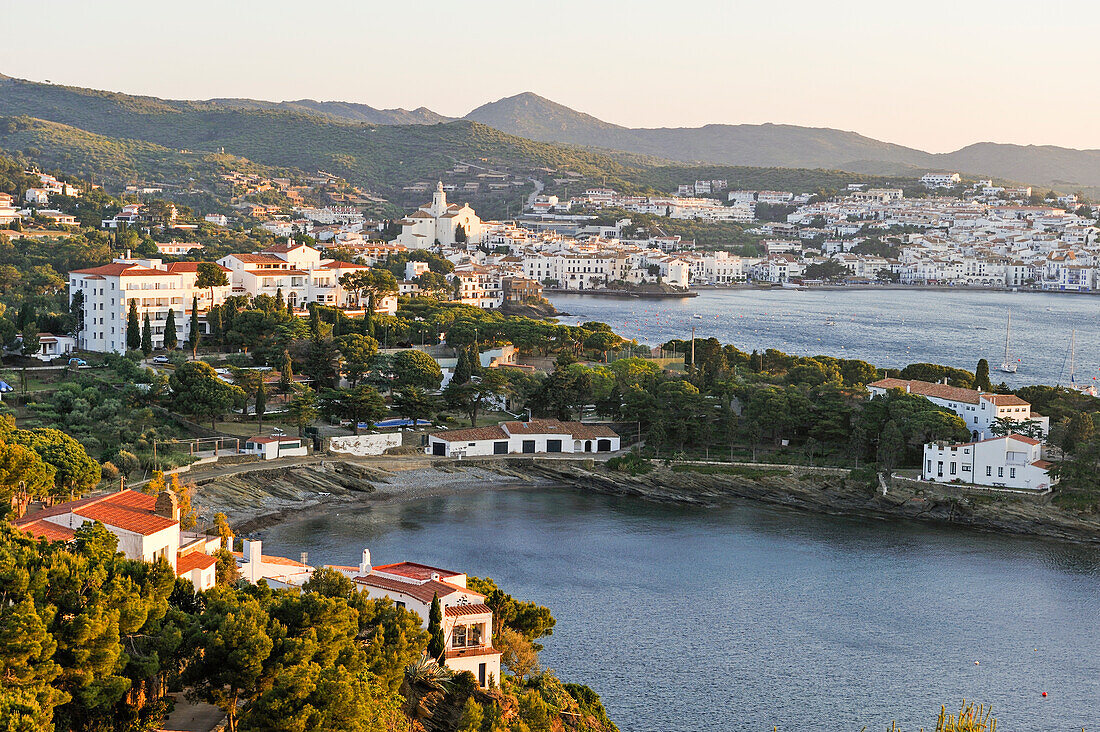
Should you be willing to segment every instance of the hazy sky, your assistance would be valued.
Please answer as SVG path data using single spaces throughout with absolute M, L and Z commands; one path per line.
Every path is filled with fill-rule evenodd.
M 457 117 L 482 103 L 529 90 L 605 120 L 630 126 L 695 126 L 708 123 L 785 123 L 846 129 L 939 153 L 981 140 L 1100 149 L 1100 95 L 1095 91 L 1100 62 L 1100 4 L 1094 0 L 845 0 L 609 1 L 435 0 L 372 1 L 190 0 L 183 2 L 106 0 L 8 2 L 0 14 L 0 73 L 23 78 L 174 98 L 248 97 L 279 100 L 305 98 L 361 102 L 377 107 L 426 107 Z

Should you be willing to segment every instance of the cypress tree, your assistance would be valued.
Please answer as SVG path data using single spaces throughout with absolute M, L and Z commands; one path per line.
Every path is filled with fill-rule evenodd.
M 164 339 L 164 347 L 169 350 L 175 350 L 178 344 L 178 340 L 175 321 L 174 311 L 171 307 L 168 311 L 165 324 Z
M 468 382 L 471 375 L 471 370 L 469 358 L 465 349 L 459 352 L 458 360 L 450 384 L 454 386 L 459 386 Z
M 975 388 L 984 391 L 991 391 L 992 387 L 989 376 L 989 365 L 987 359 L 983 358 L 978 361 L 975 373 L 975 380 L 974 384 Z
M 264 414 L 266 410 L 266 398 L 265 387 L 262 376 L 258 386 L 255 398 L 255 411 L 258 421 L 258 432 L 262 434 L 262 422 Z
M 344 334 L 344 323 L 345 317 L 342 311 L 337 311 L 336 318 L 333 325 L 332 336 L 337 337 Z
M 148 313 L 145 312 L 141 334 L 140 347 L 143 354 L 147 359 L 152 353 L 153 349 L 151 327 Z
M 429 657 L 437 661 L 442 665 L 445 652 L 445 639 L 442 626 L 442 612 L 438 594 L 434 594 L 430 609 L 428 631 L 430 638 L 427 647 L 427 653 Z
M 293 383 L 293 376 L 292 361 L 288 351 L 284 350 L 280 370 L 280 380 L 279 384 L 280 390 L 285 394 L 290 391 Z
M 127 323 L 126 343 L 129 350 L 138 350 L 141 346 L 141 340 L 140 323 L 135 299 L 131 299 L 130 304 Z
M 285 312 L 286 308 L 286 303 L 284 299 L 281 287 L 278 287 L 276 294 L 276 308 L 278 312 Z
M 309 323 L 311 336 L 318 339 L 321 335 L 321 322 L 319 312 L 316 306 L 310 306 L 310 314 Z
M 201 338 L 199 322 L 197 296 L 193 296 L 193 300 L 190 324 L 189 339 L 193 353 L 193 359 L 197 357 L 197 349 Z

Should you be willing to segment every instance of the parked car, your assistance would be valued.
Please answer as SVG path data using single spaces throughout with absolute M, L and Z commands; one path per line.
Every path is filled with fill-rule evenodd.
M 169 357 L 164 355 L 160 355 L 153 357 L 152 362 L 156 364 L 165 364 L 170 363 Z
M 84 367 L 88 365 L 86 361 L 80 358 L 73 357 L 69 359 L 68 364 L 70 366 Z

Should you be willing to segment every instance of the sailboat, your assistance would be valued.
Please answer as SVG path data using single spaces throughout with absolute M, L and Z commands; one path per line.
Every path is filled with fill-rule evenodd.
M 1070 370 L 1069 374 L 1070 388 L 1081 393 L 1091 396 L 1097 396 L 1097 390 L 1095 385 L 1087 384 L 1082 386 L 1077 384 L 1075 376 L 1075 329 L 1071 331 L 1070 358 Z
M 1009 350 L 1011 315 L 1009 311 L 1006 327 L 1006 334 L 1004 356 L 1003 362 L 1000 366 L 1000 371 L 1007 373 L 1016 373 L 1018 368 L 1018 361 L 1010 361 Z

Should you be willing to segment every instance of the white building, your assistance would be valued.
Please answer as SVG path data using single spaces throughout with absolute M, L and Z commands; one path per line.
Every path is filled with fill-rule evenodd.
M 215 558 L 208 554 L 218 547 L 218 539 L 180 531 L 178 499 L 172 491 L 165 490 L 154 496 L 131 490 L 95 496 L 55 505 L 14 521 L 17 528 L 50 541 L 71 542 L 75 537 L 75 531 L 86 523 L 99 521 L 118 538 L 118 550 L 130 559 L 153 562 L 163 559 L 171 566 L 178 576 L 190 579 L 198 591 L 208 589 L 215 584 Z
M 872 397 L 885 395 L 891 388 L 922 396 L 937 405 L 953 412 L 962 418 L 975 439 L 982 439 L 991 436 L 990 427 L 997 419 L 1021 424 L 1034 423 L 1044 436 L 1049 430 L 1049 418 L 1032 412 L 1030 403 L 1013 394 L 999 394 L 923 381 L 887 378 L 866 385 Z
M 588 425 L 577 422 L 563 422 L 553 419 L 540 419 L 527 422 L 505 422 L 498 425 L 440 432 L 429 435 L 426 454 L 447 457 L 467 457 L 488 455 L 599 452 L 613 452 L 620 449 L 620 436 L 610 428 L 602 425 Z
M 492 610 L 485 604 L 485 596 L 467 588 L 466 574 L 410 562 L 404 562 L 372 567 L 369 551 L 364 550 L 360 567 L 333 567 L 353 577 L 353 581 L 372 599 L 388 598 L 398 606 L 416 613 L 422 620 L 423 627 L 428 628 L 430 609 L 434 599 L 438 598 L 443 614 L 442 626 L 445 639 L 444 665 L 456 672 L 469 671 L 483 689 L 500 684 L 500 652 L 493 647 L 494 630 Z
M 961 176 L 957 173 L 927 173 L 919 180 L 925 187 L 930 189 L 941 188 L 950 188 L 961 182 Z
M 417 211 L 401 220 L 402 230 L 395 241 L 399 244 L 412 249 L 426 249 L 438 243 L 444 246 L 452 246 L 456 244 L 456 235 L 460 227 L 464 229 L 467 242 L 474 244 L 480 243 L 483 235 L 483 225 L 481 220 L 469 205 L 448 204 L 441 181 L 437 186 L 430 205 L 420 207 Z
M 172 309 L 178 338 L 181 343 L 189 339 L 191 308 L 196 297 L 203 324 L 210 306 L 223 303 L 231 287 L 196 288 L 197 262 L 183 262 L 164 265 L 159 259 L 146 260 L 120 260 L 98 267 L 69 272 L 70 303 L 79 291 L 84 296 L 83 319 L 78 332 L 78 348 L 91 351 L 124 353 L 127 349 L 126 332 L 130 302 L 136 302 L 140 325 L 149 314 L 153 348 L 162 348 L 168 310 Z
M 67 335 L 56 335 L 49 333 L 38 333 L 39 349 L 37 353 L 31 355 L 35 358 L 47 362 L 70 353 L 76 348 L 76 339 Z M 23 339 L 21 334 L 16 340 L 21 346 Z
M 304 456 L 308 455 L 308 450 L 301 438 L 286 436 L 255 436 L 247 439 L 243 447 L 243 453 L 256 455 L 265 460 L 271 460 L 283 457 Z
M 1052 464 L 1042 459 L 1040 440 L 1010 433 L 1010 435 L 961 444 L 929 443 L 924 446 L 924 461 L 922 475 L 924 480 L 940 482 L 960 482 L 977 485 L 1031 491 L 1047 491 L 1057 480 L 1050 475 Z

